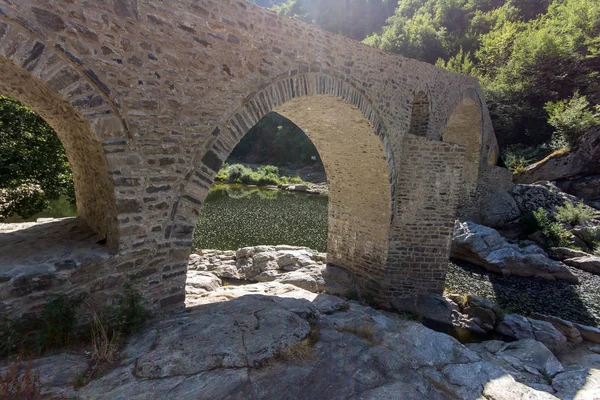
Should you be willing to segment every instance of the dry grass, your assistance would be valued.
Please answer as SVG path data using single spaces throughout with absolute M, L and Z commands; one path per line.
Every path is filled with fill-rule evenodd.
M 25 366 L 21 356 L 12 363 L 8 367 L 4 376 L 0 376 L 0 400 L 37 400 L 42 399 L 39 371 L 34 371 L 30 360 Z
M 105 325 L 99 316 L 94 311 L 93 315 L 92 330 L 92 360 L 99 364 L 105 362 L 113 365 L 117 361 L 119 353 L 119 343 L 120 335 L 117 331 L 110 335 Z
M 340 332 L 347 332 L 355 334 L 355 335 L 368 341 L 373 344 L 377 344 L 373 330 L 372 326 L 366 323 L 363 323 L 352 326 L 340 327 L 336 329 Z
M 312 360 L 313 359 L 312 350 L 312 346 L 309 339 L 305 339 L 294 344 L 286 347 L 281 350 L 278 355 L 279 359 L 286 362 L 292 362 L 298 364 L 303 364 Z

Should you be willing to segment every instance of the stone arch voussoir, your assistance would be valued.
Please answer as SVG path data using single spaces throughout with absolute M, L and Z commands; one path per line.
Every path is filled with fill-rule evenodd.
M 85 72 L 54 47 L 19 25 L 0 19 L 0 93 L 14 98 L 32 108 L 53 127 L 64 146 L 73 172 L 77 201 L 78 213 L 99 236 L 106 239 L 110 248 L 118 250 L 120 236 L 114 185 L 111 171 L 118 168 L 119 160 L 112 160 L 115 147 L 122 149 L 126 144 L 126 131 L 119 116 L 115 113 L 107 94 L 98 88 Z
M 380 138 L 384 149 L 390 173 L 390 183 L 392 190 L 392 206 L 395 210 L 395 171 L 391 148 L 386 135 L 386 130 L 380 117 L 365 94 L 351 84 L 333 76 L 321 73 L 303 73 L 281 79 L 247 95 L 240 106 L 226 118 L 224 123 L 214 128 L 213 132 L 214 140 L 199 159 L 199 164 L 188 174 L 189 178 L 174 212 L 172 226 L 167 228 L 168 235 L 178 239 L 188 238 L 196 223 L 195 218 L 216 174 L 231 152 L 247 132 L 267 114 L 278 106 L 298 97 L 314 95 L 327 95 L 338 98 L 358 108 Z

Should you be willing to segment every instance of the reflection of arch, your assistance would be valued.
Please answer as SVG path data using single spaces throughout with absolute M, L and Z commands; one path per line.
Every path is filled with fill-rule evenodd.
M 187 239 L 196 223 L 195 216 L 217 171 L 241 138 L 270 111 L 275 111 L 289 119 L 306 131 L 317 148 L 324 163 L 330 186 L 329 209 L 329 234 L 328 249 L 329 261 L 345 267 L 363 277 L 363 281 L 377 282 L 383 275 L 387 258 L 393 194 L 392 173 L 393 169 L 392 160 L 383 128 L 377 114 L 363 94 L 346 82 L 326 75 L 309 73 L 288 78 L 274 83 L 259 92 L 250 94 L 244 103 L 227 121 L 226 125 L 216 129 L 216 143 L 206 151 L 202 159 L 202 165 L 192 174 L 178 207 L 175 224 L 185 221 L 186 225 L 175 226 L 173 233 L 177 238 Z
M 482 140 L 482 120 L 478 105 L 476 101 L 470 97 L 466 97 L 456 106 L 442 134 L 442 140 L 448 142 L 465 146 L 466 150 L 463 174 L 464 195 L 467 196 L 473 193 L 477 187 L 479 174 Z
M 102 238 L 106 238 L 110 247 L 114 249 L 118 246 L 118 234 L 116 206 L 113 185 L 109 175 L 108 163 L 102 146 L 90 124 L 72 104 L 82 104 L 86 99 L 67 101 L 54 90 L 75 89 L 75 83 L 81 79 L 77 71 L 68 66 L 47 77 L 44 82 L 0 54 L 0 70 L 2 74 L 0 81 L 0 92 L 30 107 L 43 118 L 56 132 L 64 147 L 72 169 L 79 216 Z M 88 102 L 95 102 L 96 106 L 107 102 L 96 94 L 97 98 L 87 98 Z M 93 108 L 87 103 L 80 108 L 86 109 Z
M 420 89 L 415 95 L 412 104 L 410 127 L 409 133 L 418 136 L 426 137 L 428 129 L 430 114 L 430 104 L 428 96 L 426 92 Z

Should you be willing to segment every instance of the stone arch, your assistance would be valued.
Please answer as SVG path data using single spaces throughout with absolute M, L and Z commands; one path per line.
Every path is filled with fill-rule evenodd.
M 411 112 L 409 133 L 416 136 L 426 137 L 428 132 L 431 109 L 430 98 L 429 92 L 427 88 L 418 88 L 414 94 L 411 107 Z
M 67 61 L 38 41 L 33 40 L 16 52 L 7 54 L 5 46 L 0 46 L 0 69 L 2 77 L 0 81 L 0 93 L 13 98 L 33 109 L 37 113 L 55 130 L 64 147 L 72 169 L 77 205 L 78 215 L 98 236 L 100 240 L 105 239 L 110 250 L 117 250 L 119 245 L 119 234 L 115 193 L 105 150 L 100 139 L 122 137 L 125 133 L 119 118 L 112 115 L 112 108 L 103 94 L 99 94 L 85 77 Z
M 473 194 L 477 188 L 481 163 L 482 151 L 482 142 L 483 128 L 481 106 L 478 95 L 467 91 L 455 105 L 446 125 L 442 133 L 442 141 L 457 144 L 465 147 L 465 158 L 462 179 L 462 196 L 466 198 Z
M 324 163 L 330 187 L 329 216 L 328 261 L 347 268 L 360 277 L 364 287 L 375 290 L 384 273 L 388 253 L 390 225 L 393 213 L 393 163 L 384 129 L 378 115 L 367 98 L 353 86 L 343 81 L 324 74 L 306 73 L 283 79 L 247 96 L 242 105 L 226 119 L 225 123 L 214 130 L 215 140 L 201 158 L 201 164 L 193 173 L 178 204 L 171 236 L 180 239 L 190 239 L 196 223 L 195 218 L 217 171 L 243 136 L 270 111 L 278 112 L 305 130 L 315 145 Z M 351 132 L 352 124 L 357 128 Z

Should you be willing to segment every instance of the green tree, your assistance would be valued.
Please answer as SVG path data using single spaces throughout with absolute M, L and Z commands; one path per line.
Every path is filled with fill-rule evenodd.
M 545 109 L 549 116 L 548 123 L 555 128 L 555 134 L 558 138 L 558 143 L 566 143 L 572 145 L 584 134 L 592 127 L 600 125 L 600 106 L 597 105 L 593 108 L 591 108 L 585 96 L 581 96 L 576 91 L 571 99 L 545 103 Z
M 64 150 L 60 141 L 54 131 L 42 118 L 29 108 L 8 97 L 0 96 L 0 165 L 0 220 L 16 214 L 26 218 L 46 208 L 49 202 L 62 196 L 66 196 L 74 201 L 74 192 L 70 167 Z

